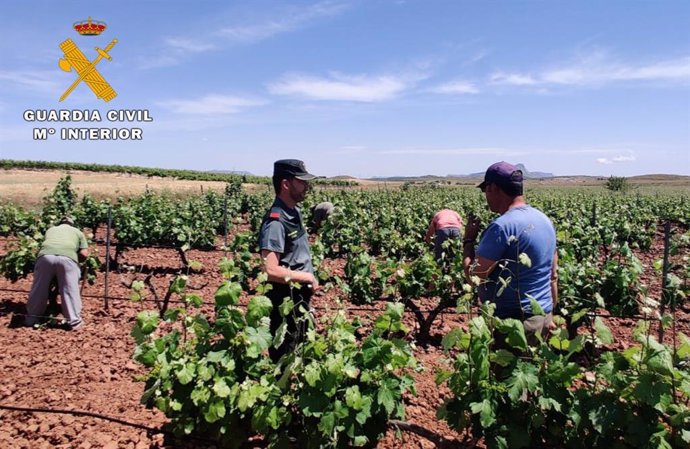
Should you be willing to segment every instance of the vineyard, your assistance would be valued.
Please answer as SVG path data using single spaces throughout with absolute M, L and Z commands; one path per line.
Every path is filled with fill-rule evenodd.
M 224 173 L 220 172 L 216 173 L 201 171 L 165 169 L 134 166 L 108 165 L 70 162 L 32 161 L 20 160 L 0 159 L 0 169 L 8 170 L 12 169 L 33 170 L 62 170 L 127 174 L 136 174 L 151 177 L 173 178 L 200 181 L 218 181 L 231 183 L 240 181 L 245 183 L 270 184 L 270 178 L 243 174 Z M 340 180 L 318 180 L 317 182 L 322 185 L 349 186 L 351 182 Z
M 284 341 L 286 329 L 269 334 L 270 303 L 257 246 L 258 228 L 273 196 L 244 190 L 239 176 L 231 179 L 223 192 L 210 191 L 182 198 L 152 191 L 139 196 L 101 199 L 75 193 L 69 176 L 64 176 L 36 211 L 0 202 L 0 331 L 4 344 L 0 362 L 5 383 L 0 388 L 0 447 L 30 448 L 206 448 L 217 447 L 522 448 L 690 448 L 690 198 L 688 190 L 616 193 L 597 188 L 528 188 L 526 200 L 550 217 L 557 229 L 559 269 L 558 329 L 531 346 L 519 321 L 494 318 L 492 305 L 478 304 L 472 279 L 464 279 L 461 241 L 451 241 L 440 264 L 423 238 L 430 219 L 439 209 L 452 208 L 465 218 L 472 212 L 486 224 L 494 218 L 477 188 L 406 186 L 398 190 L 315 189 L 302 206 L 306 225 L 311 206 L 325 200 L 336 205 L 335 213 L 310 237 L 313 260 L 322 288 L 312 300 L 314 318 L 288 298 L 278 307 L 282 316 L 292 314 L 308 324 L 307 340 L 275 364 L 266 355 L 268 348 Z M 53 314 L 39 330 L 20 327 L 37 252 L 46 229 L 64 214 L 71 214 L 90 240 L 92 256 L 86 261 L 82 290 L 86 328 L 75 334 L 55 328 Z

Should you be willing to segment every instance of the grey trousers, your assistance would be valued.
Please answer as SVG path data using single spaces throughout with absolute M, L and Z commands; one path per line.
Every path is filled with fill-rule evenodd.
M 530 346 L 537 346 L 538 342 L 537 334 L 540 334 L 545 340 L 548 336 L 550 326 L 553 321 L 553 316 L 552 311 L 542 316 L 532 316 L 522 321 L 523 323 L 525 335 Z M 519 355 L 520 351 L 507 344 L 505 335 L 495 329 L 494 334 L 494 350 L 504 349 Z
M 458 238 L 460 235 L 460 229 L 456 227 L 448 227 L 436 230 L 435 237 L 434 248 L 435 256 L 437 260 L 441 260 L 444 251 L 449 252 L 446 256 L 446 260 L 453 258 L 453 252 L 452 248 L 444 249 L 442 246 L 445 241 L 451 238 Z
M 553 321 L 553 314 L 550 312 L 542 316 L 532 316 L 523 321 L 525 331 L 528 341 L 531 345 L 536 345 L 538 341 L 535 334 L 540 334 L 544 337 L 548 336 L 550 326 Z
M 47 307 L 50 283 L 53 278 L 57 277 L 59 291 L 61 298 L 61 305 L 63 314 L 69 325 L 74 326 L 82 321 L 81 316 L 82 304 L 79 289 L 80 270 L 78 264 L 67 256 L 44 255 L 36 261 L 33 283 L 29 296 L 27 307 L 26 325 L 31 326 L 39 322 Z

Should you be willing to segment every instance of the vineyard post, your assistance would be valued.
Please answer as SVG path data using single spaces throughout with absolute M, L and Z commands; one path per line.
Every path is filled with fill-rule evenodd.
M 675 322 L 675 309 L 674 302 L 671 297 L 671 294 L 668 289 L 669 254 L 670 250 L 670 232 L 671 224 L 669 220 L 664 223 L 664 250 L 662 274 L 661 305 L 661 314 L 663 317 L 667 303 L 670 305 L 672 315 Z M 663 343 L 664 331 L 663 327 L 660 322 L 659 333 L 659 339 L 660 343 Z
M 665 222 L 664 229 L 664 255 L 662 279 L 662 308 L 664 303 L 663 300 L 668 300 L 670 306 L 672 318 L 672 338 L 673 360 L 677 360 L 677 338 L 675 298 L 668 288 L 669 255 L 670 247 L 671 221 L 669 220 Z M 676 381 L 672 376 L 671 380 L 672 386 L 672 393 L 673 403 L 677 405 L 677 400 L 678 396 L 676 388 Z M 663 345 L 663 328 L 660 322 L 660 336 L 659 340 Z M 677 429 L 672 428 L 673 435 Z
M 104 305 L 106 312 L 109 306 L 108 302 L 109 284 L 110 255 L 110 241 L 112 222 L 112 207 L 113 206 L 109 205 L 108 210 L 108 215 L 106 235 L 106 248 L 105 261 L 106 259 L 105 268 L 104 293 Z
M 593 202 L 592 205 L 592 209 L 591 226 L 596 226 L 597 222 L 596 203 L 597 202 Z
M 224 257 L 228 258 L 227 257 L 228 234 L 228 216 L 227 209 L 228 195 L 226 190 L 224 197 L 224 248 Z

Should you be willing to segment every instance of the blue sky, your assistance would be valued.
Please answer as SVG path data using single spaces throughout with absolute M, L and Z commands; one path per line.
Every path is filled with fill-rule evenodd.
M 329 176 L 445 175 L 479 172 L 497 160 L 525 163 L 528 169 L 563 175 L 578 174 L 627 176 L 651 173 L 690 174 L 690 1 L 577 0 L 549 1 L 336 0 L 316 1 L 161 1 L 52 1 L 24 0 L 3 2 L 0 18 L 0 158 L 87 162 L 210 170 L 242 170 L 268 176 L 274 160 L 289 157 L 302 158 L 313 173 Z M 59 69 L 60 42 L 70 37 L 91 61 L 114 37 L 119 40 L 110 53 L 112 61 L 103 60 L 96 67 L 119 95 L 108 103 L 98 100 L 82 82 L 63 103 L 57 100 L 77 76 Z M 149 109 L 152 123 L 26 123 L 22 116 L 25 109 L 97 109 L 104 115 L 110 109 Z M 34 142 L 33 127 L 142 127 L 142 141 L 62 141 L 56 136 Z M 82 37 L 71 25 L 90 16 L 109 25 L 100 37 Z

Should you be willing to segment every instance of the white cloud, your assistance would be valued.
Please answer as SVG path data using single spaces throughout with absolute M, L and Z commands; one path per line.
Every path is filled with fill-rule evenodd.
M 163 54 L 153 57 L 143 57 L 139 58 L 139 69 L 148 69 L 157 68 L 168 67 L 176 65 L 180 63 L 180 58 L 169 54 Z
M 216 32 L 217 35 L 227 39 L 230 41 L 247 43 L 260 41 L 281 33 L 289 31 L 290 29 L 287 23 L 270 21 L 262 24 L 243 26 L 235 26 L 222 29 Z
M 527 151 L 495 147 L 489 147 L 483 148 L 466 148 L 444 149 L 422 148 L 402 149 L 377 151 L 378 154 L 395 155 L 446 155 L 455 156 L 478 155 L 505 156 L 517 156 L 531 153 Z
M 483 49 L 478 51 L 475 55 L 466 60 L 463 65 L 468 66 L 470 66 L 477 63 L 478 62 L 483 60 L 489 55 L 489 51 Z
M 282 14 L 282 16 L 267 20 L 261 23 L 234 26 L 223 28 L 214 34 L 235 42 L 255 42 L 269 38 L 278 34 L 292 31 L 306 26 L 313 22 L 322 18 L 338 15 L 349 7 L 346 3 L 331 1 L 323 1 L 302 9 Z
M 58 83 L 61 79 L 60 72 L 54 70 L 50 71 L 26 70 L 6 71 L 0 70 L 0 80 L 6 87 L 9 85 L 33 91 L 49 92 L 52 93 L 60 90 L 61 85 L 64 84 L 66 89 L 72 81 L 74 77 L 65 77 L 64 83 Z
M 187 100 L 176 99 L 163 101 L 157 104 L 167 109 L 174 113 L 196 115 L 217 115 L 234 114 L 245 108 L 259 106 L 267 103 L 264 100 L 216 94 L 211 94 L 197 99 Z
M 185 36 L 171 36 L 164 39 L 164 47 L 157 50 L 155 56 L 142 58 L 139 67 L 145 69 L 167 67 L 179 64 L 190 54 L 201 53 L 220 49 L 225 46 L 236 44 L 251 44 L 282 34 L 299 30 L 308 26 L 322 18 L 338 15 L 349 7 L 346 3 L 335 1 L 324 1 L 302 8 L 294 8 L 274 13 L 274 17 L 268 18 L 262 22 L 241 24 L 208 31 L 192 38 Z
M 209 51 L 215 49 L 217 46 L 209 42 L 205 42 L 200 40 L 196 40 L 188 39 L 177 37 L 170 37 L 165 39 L 165 43 L 172 48 L 194 53 L 201 52 Z
M 580 65 L 575 65 L 545 72 L 542 77 L 544 81 L 548 83 L 572 85 L 594 85 L 625 81 L 690 81 L 690 58 L 683 58 L 658 62 L 644 65 L 627 65 L 607 60 L 603 58 L 593 58 L 589 61 L 585 61 Z
M 158 51 L 155 56 L 143 56 L 139 58 L 139 69 L 148 69 L 174 66 L 180 63 L 186 55 L 196 53 L 201 53 L 217 49 L 217 45 L 212 41 L 205 38 L 196 39 L 192 39 L 181 37 L 168 37 L 164 39 L 165 48 Z
M 617 75 L 622 79 L 629 79 L 631 80 L 640 79 L 644 80 L 655 79 L 681 80 L 690 81 L 690 57 L 673 60 L 663 61 L 649 65 L 625 69 Z
M 636 161 L 636 156 L 631 153 L 628 155 L 621 155 L 610 158 L 596 158 L 597 163 L 607 165 L 618 163 L 632 162 Z
M 473 83 L 464 81 L 454 81 L 450 82 L 436 86 L 429 91 L 441 94 L 478 94 L 480 91 Z
M 490 83 L 495 84 L 501 84 L 521 86 L 532 85 L 536 84 L 538 82 L 530 75 L 511 73 L 498 72 L 493 74 L 489 76 Z
M 660 81 L 690 83 L 690 57 L 684 57 L 647 63 L 625 63 L 616 61 L 603 51 L 597 50 L 572 62 L 558 65 L 534 74 L 516 72 L 512 73 L 504 72 L 498 72 L 490 76 L 490 83 L 519 86 L 542 85 L 593 86 L 623 82 L 656 82 Z
M 612 161 L 615 162 L 631 162 L 636 161 L 636 157 L 632 155 L 628 156 L 618 156 L 613 158 Z
M 280 95 L 295 95 L 320 100 L 367 102 L 379 102 L 393 99 L 415 84 L 418 78 L 413 77 L 386 75 L 345 75 L 337 73 L 332 73 L 329 78 L 316 77 L 308 75 L 290 74 L 283 76 L 280 80 L 269 85 L 268 89 L 272 93 Z

